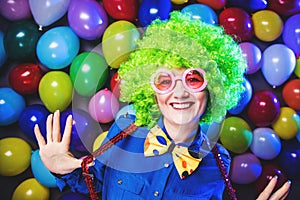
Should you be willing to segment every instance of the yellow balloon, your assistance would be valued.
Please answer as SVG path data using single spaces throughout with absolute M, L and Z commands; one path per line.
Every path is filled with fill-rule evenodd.
M 294 138 L 297 134 L 299 130 L 296 117 L 298 116 L 296 112 L 296 111 L 289 107 L 282 107 L 281 109 L 280 107 L 280 112 L 279 116 L 276 121 L 272 123 L 272 127 L 273 129 L 280 138 L 287 140 Z
M 297 77 L 300 78 L 300 57 L 299 57 L 296 62 L 296 66 L 294 72 Z
M 40 81 L 39 86 L 39 95 L 41 100 L 47 109 L 51 112 L 58 110 L 62 111 L 66 109 L 69 105 L 71 103 L 72 99 L 73 86 L 70 78 L 68 74 L 62 71 L 50 71 L 44 75 Z
M 255 12 L 252 16 L 252 17 L 254 32 L 255 36 L 259 39 L 263 41 L 268 42 L 276 40 L 281 34 L 283 30 L 283 22 L 279 15 L 275 12 L 270 10 L 262 10 Z
M 28 179 L 27 179 L 17 186 L 17 187 L 13 193 L 12 200 L 48 200 L 50 197 L 50 189 L 42 185 L 34 178 L 30 178 Z
M 0 140 L 0 175 L 5 176 L 14 176 L 19 174 L 23 172 L 29 167 L 31 158 L 31 153 L 32 149 L 30 145 L 27 142 L 20 138 L 10 137 L 8 137 Z
M 102 144 L 108 133 L 108 131 L 104 131 L 106 132 L 101 133 L 95 140 L 93 144 L 93 151 L 96 151 L 100 146 Z
M 130 22 L 124 20 L 120 20 L 115 22 L 114 22 L 107 27 L 103 35 L 102 42 L 102 47 L 104 56 L 108 64 L 113 68 L 119 68 L 120 64 L 128 59 L 129 53 L 133 51 L 135 49 L 136 45 L 136 41 L 140 36 L 140 34 L 138 30 L 134 24 Z
M 180 5 L 181 4 L 187 3 L 189 0 L 171 0 L 172 3 Z

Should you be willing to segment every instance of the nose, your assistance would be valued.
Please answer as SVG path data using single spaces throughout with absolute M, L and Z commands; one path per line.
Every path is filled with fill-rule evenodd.
M 174 87 L 173 93 L 174 97 L 181 98 L 185 97 L 189 94 L 188 93 L 185 88 L 182 82 L 183 81 L 177 80 Z

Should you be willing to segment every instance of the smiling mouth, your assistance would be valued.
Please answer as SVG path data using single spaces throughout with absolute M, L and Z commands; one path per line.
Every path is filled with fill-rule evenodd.
M 173 108 L 178 109 L 186 109 L 190 108 L 193 104 L 194 103 L 172 103 L 170 104 Z

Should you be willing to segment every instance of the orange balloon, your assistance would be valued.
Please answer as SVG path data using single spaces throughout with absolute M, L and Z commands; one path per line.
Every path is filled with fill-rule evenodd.
M 286 83 L 282 91 L 282 95 L 284 100 L 287 105 L 295 110 L 300 110 L 300 79 L 294 79 Z

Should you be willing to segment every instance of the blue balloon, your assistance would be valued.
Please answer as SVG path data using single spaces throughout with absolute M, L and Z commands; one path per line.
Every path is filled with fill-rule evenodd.
M 69 192 L 65 194 L 64 194 L 61 196 L 60 196 L 58 200 L 89 200 L 89 198 L 83 195 L 78 193 Z
M 284 25 L 284 28 L 282 33 L 282 37 L 283 41 L 288 47 L 292 49 L 295 54 L 299 56 L 300 54 L 300 31 L 299 33 L 300 25 L 300 14 L 296 14 L 287 19 Z
M 0 32 L 0 67 L 3 65 L 7 58 L 7 57 L 4 46 L 4 34 L 1 30 Z
M 54 175 L 49 171 L 43 163 L 41 159 L 39 154 L 39 150 L 34 150 L 36 151 L 32 151 L 31 160 L 31 166 L 32 172 L 37 181 L 44 186 L 52 188 L 57 187 L 56 183 L 56 179 Z
M 61 69 L 66 67 L 71 64 L 71 63 L 78 53 L 80 46 L 80 42 L 78 37 L 73 31 L 70 27 L 64 26 L 56 27 L 49 30 L 42 35 L 38 41 L 37 46 L 37 56 L 39 60 L 42 64 L 48 68 L 53 69 Z
M 79 109 L 67 109 L 61 113 L 60 123 L 61 125 L 61 132 L 63 133 L 65 126 L 66 120 L 69 115 L 72 115 L 73 121 L 73 125 L 72 129 L 71 138 L 70 149 L 82 152 L 92 151 L 93 143 L 96 138 L 100 132 L 98 129 L 99 129 L 99 124 L 93 119 L 91 117 L 87 112 Z
M 26 105 L 25 101 L 23 97 L 12 89 L 8 87 L 2 87 L 4 88 L 0 88 L 0 126 L 4 126 L 9 125 L 16 122 L 21 114 Z
M 39 104 L 34 104 L 27 106 L 22 112 L 19 119 L 19 126 L 23 133 L 30 139 L 36 142 L 37 144 L 37 141 L 34 132 L 34 128 L 35 124 L 38 124 L 41 132 L 45 139 L 46 137 L 46 122 L 47 118 L 50 113 L 47 108 L 43 105 Z
M 203 4 L 191 4 L 186 6 L 180 11 L 183 13 L 185 13 L 191 15 L 191 19 L 198 20 L 200 20 L 206 23 L 214 25 L 218 24 L 218 17 L 214 10 L 208 6 Z
M 141 25 L 144 27 L 148 26 L 152 21 L 158 18 L 162 20 L 168 19 L 169 17 L 169 13 L 170 13 L 172 8 L 172 4 L 170 0 L 143 0 L 140 6 L 138 14 L 138 18 Z
M 228 2 L 231 7 L 237 7 L 254 12 L 254 11 L 266 9 L 268 5 L 268 4 L 267 0 L 229 0 Z
M 228 112 L 235 115 L 240 114 L 248 104 L 250 101 L 252 97 L 253 91 L 252 86 L 248 79 L 245 78 L 245 82 L 243 83 L 244 91 L 243 93 L 242 93 L 237 105 L 229 110 Z

